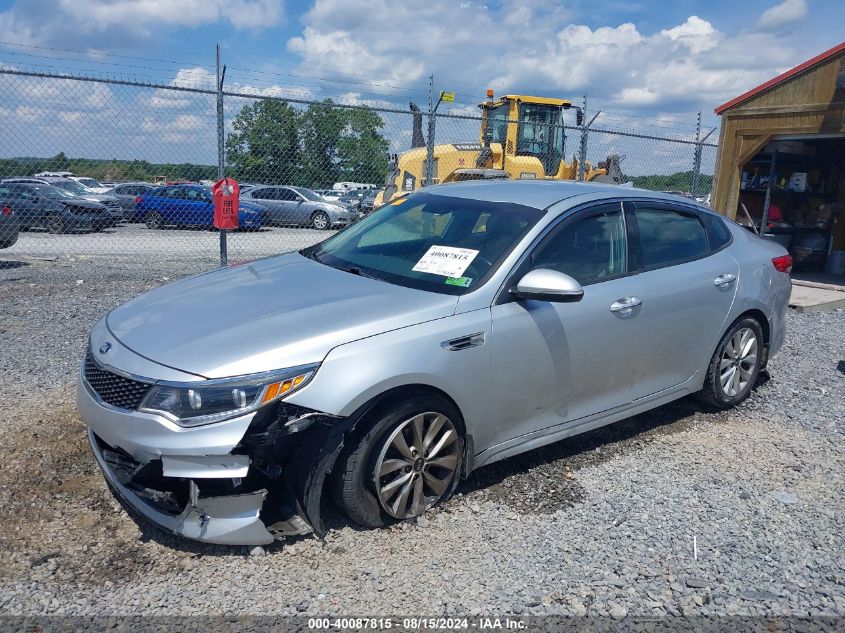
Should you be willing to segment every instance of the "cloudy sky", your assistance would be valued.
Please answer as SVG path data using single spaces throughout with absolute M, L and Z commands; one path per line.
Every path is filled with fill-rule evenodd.
M 329 96 L 350 102 L 363 101 L 406 107 L 407 100 L 425 101 L 429 74 L 434 74 L 436 87 L 457 92 L 456 112 L 472 112 L 486 89 L 579 99 L 587 93 L 591 110 L 601 108 L 603 125 L 689 135 L 700 109 L 706 125 L 717 125 L 714 106 L 842 41 L 845 3 L 836 0 L 664 1 L 611 0 L 589 1 L 356 0 L 19 0 L 0 2 L 0 64 L 11 68 L 77 72 L 206 87 L 213 76 L 215 42 L 222 44 L 229 88 L 308 98 Z M 6 77 L 6 96 L 0 100 L 0 117 L 5 125 L 37 116 L 44 107 L 32 101 L 50 92 L 62 104 L 52 119 L 82 123 L 100 104 L 104 114 L 144 109 L 106 126 L 136 149 L 170 137 L 178 144 L 194 133 L 208 133 L 208 111 L 174 93 L 126 93 L 103 86 L 83 95 L 76 87 L 49 89 Z

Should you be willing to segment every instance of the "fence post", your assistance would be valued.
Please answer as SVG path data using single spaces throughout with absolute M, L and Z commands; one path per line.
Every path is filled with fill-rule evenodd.
M 588 126 L 586 121 L 587 109 L 587 96 L 583 95 L 583 105 L 581 127 L 580 150 L 578 172 L 578 181 L 584 181 L 587 150 L 587 144 Z
M 695 199 L 697 195 L 698 185 L 699 181 L 702 149 L 701 138 L 701 111 L 699 110 L 697 115 L 696 136 L 696 140 L 694 148 L 694 157 L 693 168 L 691 178 L 690 193 L 693 199 Z
M 429 102 L 428 125 L 428 132 L 426 142 L 426 147 L 427 151 L 425 169 L 425 179 L 424 186 L 432 185 L 434 180 L 434 163 L 435 117 L 434 91 L 433 84 L 433 75 L 429 76 Z
M 218 181 L 224 177 L 225 158 L 224 149 L 224 115 L 223 92 L 223 83 L 225 71 L 225 67 L 221 69 L 221 58 L 220 45 L 216 44 L 216 77 L 217 99 L 216 103 L 217 125 L 217 144 L 218 166 Z M 223 229 L 219 229 L 220 251 L 220 263 L 221 267 L 226 267 L 228 262 L 227 249 L 227 230 Z

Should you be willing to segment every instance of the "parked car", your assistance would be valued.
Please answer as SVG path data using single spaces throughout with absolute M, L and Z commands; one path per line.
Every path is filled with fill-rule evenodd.
M 115 197 L 92 189 L 74 179 L 68 178 L 60 178 L 48 177 L 43 179 L 49 184 L 69 192 L 79 197 L 100 202 L 108 209 L 112 219 L 112 225 L 116 225 L 123 221 L 124 215 L 120 201 Z
M 35 174 L 36 177 L 47 178 L 62 178 L 72 180 L 77 182 L 84 186 L 88 189 L 95 193 L 104 193 L 109 187 L 93 178 L 84 176 L 79 176 L 69 171 L 46 171 Z
M 267 210 L 266 223 L 275 226 L 309 226 L 321 230 L 347 225 L 356 221 L 359 217 L 357 213 L 342 205 L 330 203 L 314 192 L 302 187 L 280 186 L 258 186 L 241 194 L 241 199 L 259 204 Z
M 5 249 L 14 245 L 18 239 L 20 226 L 19 222 L 19 218 L 15 211 L 15 201 L 7 199 L 0 190 L 0 249 Z
M 361 199 L 359 206 L 359 211 L 363 214 L 368 214 L 374 211 L 374 207 L 375 199 L 379 191 L 377 190 L 368 190 Z
M 325 531 L 320 511 L 324 483 L 352 521 L 371 528 L 415 517 L 452 495 L 460 479 L 481 466 L 635 415 L 692 393 L 719 409 L 734 406 L 746 399 L 760 371 L 784 343 L 791 259 L 783 247 L 763 240 L 697 203 L 655 192 L 588 183 L 512 181 L 479 181 L 428 187 L 380 210 L 319 244 L 300 251 L 195 276 L 153 290 L 110 312 L 94 326 L 79 377 L 78 404 L 94 455 L 112 488 L 141 514 L 174 533 L 213 543 L 266 544 L 279 535 Z
M 364 197 L 367 193 L 367 190 L 360 189 L 356 190 L 351 190 L 342 194 L 338 200 L 339 203 L 350 209 L 357 211 L 361 211 L 361 203 Z
M 135 217 L 135 206 L 137 197 L 151 193 L 157 188 L 148 183 L 140 182 L 131 182 L 127 183 L 120 183 L 105 192 L 108 195 L 117 199 L 122 211 L 124 221 L 132 221 Z
M 319 189 L 313 191 L 329 202 L 338 202 L 343 192 L 335 190 L 329 189 Z
M 112 217 L 107 208 L 98 202 L 78 197 L 64 190 L 42 183 L 19 182 L 13 179 L 0 182 L 0 197 L 14 201 L 16 214 L 18 216 L 21 229 L 43 228 L 54 234 L 81 231 L 100 231 L 112 225 Z
M 136 202 L 135 217 L 144 222 L 151 229 L 160 229 L 170 225 L 213 228 L 214 207 L 211 192 L 206 186 L 192 184 L 167 186 L 156 188 L 152 193 L 140 196 Z M 239 206 L 239 228 L 258 230 L 262 227 L 264 210 L 260 206 L 242 201 Z

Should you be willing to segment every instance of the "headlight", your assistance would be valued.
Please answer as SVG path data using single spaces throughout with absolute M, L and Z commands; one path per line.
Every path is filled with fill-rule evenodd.
M 218 422 L 250 412 L 290 394 L 302 387 L 311 379 L 319 365 L 314 364 L 272 372 L 221 379 L 199 381 L 188 383 L 158 382 L 152 387 L 140 405 L 139 410 L 162 415 L 181 426 L 190 427 Z

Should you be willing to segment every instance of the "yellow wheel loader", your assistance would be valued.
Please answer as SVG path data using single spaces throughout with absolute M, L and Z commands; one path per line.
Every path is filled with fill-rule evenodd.
M 488 100 L 480 104 L 482 115 L 479 143 L 452 143 L 435 145 L 432 149 L 431 179 L 426 178 L 429 151 L 422 133 L 423 114 L 415 104 L 411 104 L 414 120 L 411 149 L 393 158 L 383 191 L 377 195 L 374 204 L 376 208 L 396 197 L 426 185 L 476 179 L 523 179 L 578 180 L 579 166 L 576 156 L 567 164 L 564 155 L 567 127 L 563 119 L 565 111 L 574 110 L 576 114 L 575 126 L 582 125 L 583 111 L 568 100 L 520 95 L 507 95 L 494 100 L 492 90 L 487 91 Z M 618 155 L 612 155 L 596 167 L 586 161 L 583 180 L 621 184 L 623 178 Z

